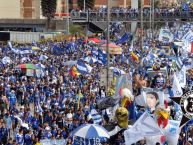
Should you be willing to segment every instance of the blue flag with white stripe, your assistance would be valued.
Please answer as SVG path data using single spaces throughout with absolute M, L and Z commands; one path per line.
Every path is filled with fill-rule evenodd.
M 98 124 L 102 123 L 102 116 L 94 109 L 92 109 L 90 115 L 91 113 L 91 116 L 93 120 L 94 124 Z
M 105 53 L 100 49 L 98 51 L 98 59 L 104 64 L 108 63 L 107 62 L 107 54 Z
M 77 62 L 77 69 L 79 73 L 83 74 L 87 74 L 91 72 L 92 71 L 92 67 L 89 65 L 79 60 Z
M 43 110 L 38 100 L 37 108 L 36 112 L 40 115 L 42 115 L 43 111 Z

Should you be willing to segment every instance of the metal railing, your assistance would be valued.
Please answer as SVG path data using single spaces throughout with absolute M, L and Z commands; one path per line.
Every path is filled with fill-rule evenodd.
M 193 20 L 193 11 L 186 12 L 184 11 L 178 11 L 176 12 L 169 12 L 167 13 L 163 12 L 157 13 L 159 12 L 153 14 L 152 12 L 152 17 L 154 17 L 154 21 L 167 21 L 184 20 L 182 19 L 189 20 Z M 95 21 L 107 21 L 107 13 L 93 12 L 72 12 L 71 15 L 71 19 L 76 21 L 77 20 L 83 20 L 87 21 L 89 15 L 89 20 L 90 22 Z M 112 13 L 111 11 L 110 15 L 111 21 L 140 21 L 141 19 L 141 14 L 140 12 L 136 12 L 116 13 Z M 150 21 L 150 14 L 149 12 L 147 13 L 144 12 L 143 15 L 143 21 Z

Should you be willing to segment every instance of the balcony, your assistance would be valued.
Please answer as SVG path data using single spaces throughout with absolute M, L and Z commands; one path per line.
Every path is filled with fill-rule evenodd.
M 179 11 L 177 12 L 163 13 L 165 12 L 151 14 L 151 15 L 155 22 L 165 22 L 165 21 L 169 22 L 173 22 L 177 20 L 184 21 L 192 21 L 193 19 L 193 11 L 187 12 L 183 11 Z M 102 22 L 107 21 L 107 13 L 93 12 L 89 12 L 89 14 L 84 12 L 72 12 L 71 15 L 71 20 L 74 22 L 84 22 L 88 21 L 88 17 L 90 22 Z M 138 12 L 134 13 L 126 12 L 128 13 L 112 13 L 111 11 L 110 16 L 110 20 L 111 22 L 118 21 L 129 22 L 136 21 L 140 22 L 141 20 L 141 13 Z M 149 22 L 150 20 L 150 13 L 143 13 L 143 22 Z

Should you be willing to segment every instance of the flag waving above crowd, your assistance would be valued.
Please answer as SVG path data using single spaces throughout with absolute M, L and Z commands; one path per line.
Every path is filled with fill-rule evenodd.
M 139 14 L 137 9 L 128 9 L 132 12 L 127 13 L 121 9 L 114 8 L 111 10 L 117 19 L 111 23 L 109 31 L 110 35 L 109 41 L 104 33 L 83 37 L 77 31 L 72 38 L 67 36 L 66 40 L 51 40 L 34 41 L 31 43 L 26 43 L 8 42 L 0 44 L 0 54 L 1 58 L 0 69 L 0 143 L 7 144 L 31 145 L 36 144 L 59 144 L 76 145 L 95 145 L 99 144 L 104 145 L 130 145 L 134 144 L 139 145 L 175 145 L 192 144 L 193 136 L 192 124 L 193 98 L 192 92 L 193 82 L 193 24 L 185 22 L 181 25 L 176 23 L 172 26 L 168 21 L 164 27 L 156 26 L 156 30 L 146 30 L 141 28 L 131 33 L 124 23 L 116 20 L 120 18 L 136 17 Z M 190 5 L 184 4 L 182 7 L 184 16 L 191 9 Z M 105 15 L 107 10 L 104 6 L 96 16 Z M 161 15 L 168 15 L 167 8 L 160 11 Z M 82 12 L 74 11 L 75 16 L 84 16 Z M 145 16 L 149 14 L 149 10 L 144 9 L 143 14 Z M 178 15 L 178 11 L 171 10 L 173 15 Z M 156 17 L 160 12 L 156 10 Z

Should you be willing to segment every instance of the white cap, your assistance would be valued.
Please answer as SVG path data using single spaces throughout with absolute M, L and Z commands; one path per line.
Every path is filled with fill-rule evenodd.
M 48 131 L 49 129 L 50 131 L 50 127 L 48 126 L 44 129 Z

